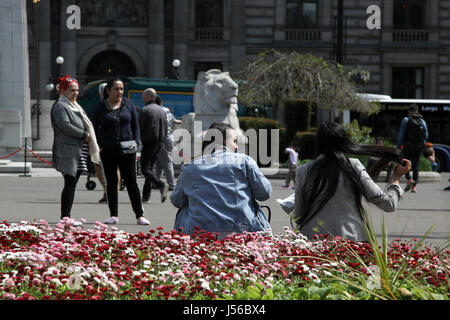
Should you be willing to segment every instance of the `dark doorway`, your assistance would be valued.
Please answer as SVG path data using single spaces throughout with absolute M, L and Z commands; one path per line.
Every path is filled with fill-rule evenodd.
M 105 79 L 119 75 L 130 76 L 136 76 L 136 67 L 133 62 L 129 56 L 119 51 L 113 50 L 106 50 L 99 53 L 92 58 L 88 64 L 86 72 L 87 76 L 87 82 L 88 82 L 100 79 Z

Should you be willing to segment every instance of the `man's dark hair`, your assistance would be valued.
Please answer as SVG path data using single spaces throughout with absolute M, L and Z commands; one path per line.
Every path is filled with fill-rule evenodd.
M 209 130 L 214 129 L 219 130 L 222 136 L 223 145 L 225 146 L 226 145 L 227 137 L 227 131 L 230 130 L 234 130 L 232 126 L 228 124 L 224 123 L 217 123 L 218 122 L 211 124 L 211 126 L 207 129 Z M 212 136 L 210 141 L 205 139 L 202 143 L 202 151 L 204 151 L 207 146 L 215 142 L 214 136 Z

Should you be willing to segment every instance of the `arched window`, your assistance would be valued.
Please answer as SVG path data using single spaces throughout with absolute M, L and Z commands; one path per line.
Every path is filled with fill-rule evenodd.
M 113 50 L 105 50 L 95 55 L 90 61 L 87 66 L 86 72 L 87 76 L 87 82 L 103 78 L 113 77 L 118 75 L 131 76 L 136 76 L 136 67 L 135 65 L 129 56 L 119 51 Z

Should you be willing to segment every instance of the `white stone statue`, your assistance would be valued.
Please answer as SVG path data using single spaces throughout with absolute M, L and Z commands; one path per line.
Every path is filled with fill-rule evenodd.
M 234 128 L 239 130 L 239 124 L 237 116 L 238 107 L 237 102 L 238 86 L 231 78 L 228 72 L 222 72 L 216 69 L 213 69 L 206 72 L 201 72 L 198 74 L 198 78 L 194 93 L 194 101 L 195 121 L 202 121 L 202 129 L 205 130 L 214 122 L 224 122 L 229 124 Z
M 238 109 L 238 102 L 237 98 L 238 92 L 238 85 L 231 78 L 228 72 L 223 72 L 217 69 L 212 69 L 208 71 L 199 73 L 194 93 L 194 97 L 193 101 L 195 113 L 183 116 L 183 127 L 191 132 L 192 136 L 198 138 L 204 137 L 206 130 L 215 122 L 221 122 L 229 124 L 235 129 L 238 134 L 238 146 L 240 147 L 245 145 L 244 137 L 240 129 L 237 113 Z M 201 133 L 193 131 L 194 126 L 192 121 L 201 121 Z

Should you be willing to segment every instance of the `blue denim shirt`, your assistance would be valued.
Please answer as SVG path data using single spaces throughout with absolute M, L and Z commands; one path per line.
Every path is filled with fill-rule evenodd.
M 186 164 L 183 168 L 176 186 L 170 197 L 174 206 L 181 209 L 177 215 L 174 228 L 178 230 L 183 227 L 182 233 L 192 234 L 197 226 L 204 230 L 212 232 L 235 232 L 240 233 L 244 231 L 254 232 L 259 231 L 271 231 L 269 223 L 264 213 L 254 200 L 264 201 L 270 197 L 272 190 L 271 183 L 262 173 L 254 160 L 245 154 L 234 153 L 225 148 L 208 155 L 194 159 L 191 164 Z

